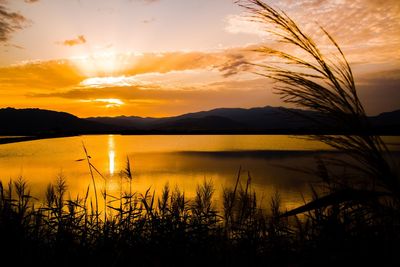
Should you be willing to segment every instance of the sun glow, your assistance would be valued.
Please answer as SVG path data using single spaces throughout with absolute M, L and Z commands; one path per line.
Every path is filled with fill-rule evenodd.
M 116 107 L 120 106 L 124 104 L 124 102 L 123 102 L 119 99 L 95 99 L 96 102 L 100 102 L 107 103 L 106 106 L 108 108 Z
M 86 87 L 96 88 L 111 87 L 120 87 L 131 86 L 137 83 L 136 79 L 132 77 L 119 76 L 117 77 L 95 77 L 86 79 L 80 83 L 81 86 Z
M 81 73 L 88 77 L 97 77 L 112 76 L 116 76 L 120 75 L 133 64 L 132 59 L 132 55 L 128 54 L 109 52 L 98 53 L 91 55 L 79 57 L 72 58 L 73 63 L 77 66 Z
M 119 107 L 125 104 L 124 102 L 119 99 L 110 98 L 108 99 L 96 99 L 84 100 L 80 100 L 80 102 L 98 103 L 104 103 L 106 108 L 112 108 Z

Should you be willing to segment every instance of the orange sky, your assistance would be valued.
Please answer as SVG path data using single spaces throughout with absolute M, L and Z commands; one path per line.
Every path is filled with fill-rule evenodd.
M 262 61 L 266 58 L 249 50 L 262 44 L 276 45 L 262 27 L 248 21 L 240 8 L 231 0 L 114 0 L 29 0 L 0 0 L 0 107 L 35 107 L 69 112 L 81 117 L 109 115 L 166 116 L 221 107 L 248 107 L 283 104 L 273 92 L 271 82 L 253 74 L 243 63 L 247 61 Z M 292 17 L 329 52 L 325 40 L 321 39 L 318 24 L 324 26 L 333 36 L 343 49 L 353 68 L 360 95 L 369 115 L 400 108 L 400 2 L 396 0 L 379 1 L 371 0 L 284 0 L 267 2 L 273 6 L 283 9 Z

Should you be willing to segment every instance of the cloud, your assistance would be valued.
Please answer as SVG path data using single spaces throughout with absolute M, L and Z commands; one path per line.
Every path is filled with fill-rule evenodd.
M 366 111 L 370 114 L 376 115 L 384 111 L 392 111 L 400 108 L 399 104 L 400 102 L 400 69 L 394 69 L 392 70 L 368 73 L 360 76 L 356 81 L 359 96 L 363 103 L 366 108 Z
M 10 47 L 16 49 L 23 50 L 26 48 L 24 47 L 16 44 L 10 43 L 6 43 L 2 45 L 5 47 Z
M 251 52 L 252 46 L 247 46 L 206 52 L 193 51 L 189 52 L 183 52 L 179 51 L 175 52 L 147 53 L 127 53 L 115 54 L 109 53 L 78 58 L 73 60 L 85 75 L 90 77 L 131 76 L 139 74 L 152 73 L 165 73 L 175 71 L 202 69 L 219 69 L 232 75 L 240 68 L 244 67 L 245 62 L 244 57 L 249 61 L 257 60 L 261 57 L 260 53 Z
M 272 2 L 273 6 L 285 11 L 304 31 L 320 44 L 322 48 L 328 49 L 329 41 L 319 29 L 319 25 L 323 26 L 333 37 L 341 47 L 349 61 L 368 63 L 366 62 L 395 62 L 400 60 L 400 53 L 398 53 L 400 46 L 400 2 L 396 0 L 379 1 L 375 0 L 338 0 L 334 1 L 320 0 L 282 0 Z M 225 31 L 236 34 L 243 33 L 257 35 L 265 39 L 269 39 L 262 26 L 264 25 L 249 21 L 249 13 L 238 15 L 231 15 L 226 17 Z
M 12 34 L 17 31 L 22 29 L 27 26 L 28 22 L 28 21 L 24 16 L 17 12 L 13 12 L 8 10 L 8 9 L 5 5 L 6 1 L 0 1 L 0 43 L 4 43 L 8 42 L 11 37 Z
M 49 61 L 33 61 L 0 68 L 0 92 L 4 90 L 9 92 L 22 90 L 29 88 L 33 90 L 49 90 L 55 88 L 61 88 L 75 85 L 86 78 L 72 62 L 68 60 L 53 60 Z
M 62 45 L 69 46 L 74 46 L 84 44 L 87 42 L 85 37 L 84 35 L 80 35 L 78 36 L 76 37 L 78 38 L 66 40 L 61 43 Z
M 29 3 L 36 3 L 40 1 L 38 0 L 24 0 L 24 2 Z
M 124 102 L 119 99 L 111 98 L 107 98 L 109 99 L 94 99 L 84 100 L 80 100 L 81 102 L 92 103 L 98 103 L 107 108 L 117 108 L 125 104 Z
M 258 54 L 250 52 L 246 46 L 245 48 L 235 48 L 210 52 L 173 52 L 134 54 L 119 54 L 101 57 L 92 56 L 81 58 L 44 61 L 29 61 L 18 64 L 0 68 L 0 91 L 30 89 L 35 91 L 42 90 L 62 89 L 68 87 L 79 86 L 82 82 L 84 87 L 103 87 L 118 84 L 122 86 L 131 85 L 138 82 L 142 83 L 148 80 L 158 83 L 190 84 L 205 81 L 214 81 L 224 78 L 220 75 L 226 72 L 230 75 L 236 73 L 245 56 L 248 60 L 257 60 Z
M 230 33 L 237 34 L 241 33 L 248 34 L 252 34 L 257 35 L 261 37 L 264 37 L 269 35 L 265 30 L 261 24 L 250 20 L 250 19 L 246 14 L 243 14 L 239 15 L 228 15 L 225 19 L 226 27 L 225 25 L 225 30 Z
M 240 73 L 240 72 L 249 70 L 248 59 L 242 54 L 232 54 L 228 56 L 228 60 L 221 65 L 220 65 L 219 69 L 223 74 L 224 77 L 227 77 Z
M 99 88 L 112 86 L 123 87 L 130 86 L 136 83 L 136 79 L 133 77 L 120 76 L 116 77 L 97 77 L 89 78 L 84 80 L 79 84 L 83 87 L 92 88 Z
M 249 46 L 244 47 L 239 47 L 207 52 L 172 52 L 153 54 L 155 53 L 144 54 L 131 68 L 126 71 L 130 74 L 136 74 L 154 72 L 158 72 L 163 73 L 173 71 L 204 69 L 215 69 L 229 76 L 238 72 L 238 70 L 245 70 L 246 61 L 247 62 L 259 60 L 261 55 L 252 51 L 251 50 L 255 47 Z

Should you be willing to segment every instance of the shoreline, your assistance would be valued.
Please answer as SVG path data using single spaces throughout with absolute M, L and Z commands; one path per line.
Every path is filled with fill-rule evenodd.
M 27 141 L 31 141 L 40 139 L 44 139 L 42 138 L 35 137 L 29 136 L 25 137 L 9 137 L 1 138 L 0 136 L 0 145 L 4 144 L 15 143 Z
M 62 138 L 67 137 L 80 136 L 78 135 L 64 135 L 60 136 L 58 135 L 56 136 L 27 136 L 9 137 L 4 137 L 3 139 L 0 135 L 0 145 L 7 144 L 23 142 L 29 141 L 33 141 L 38 140 L 45 139 Z
M 136 136 L 169 136 L 173 135 L 182 136 L 190 136 L 197 135 L 201 136 L 206 135 L 225 135 L 230 136 L 241 135 L 252 136 L 250 135 L 279 136 L 295 136 L 302 137 L 316 135 L 336 135 L 341 133 L 332 134 L 322 133 L 286 133 L 280 132 L 276 133 L 272 132 L 267 133 L 259 132 L 237 132 L 233 133 L 221 132 L 181 132 L 143 132 L 139 133 L 113 132 L 106 132 L 104 133 L 86 133 L 72 134 L 50 135 L 28 136 L 19 135 L 17 136 L 8 135 L 3 137 L 0 134 L 0 145 L 7 144 L 38 140 L 47 139 L 61 138 L 74 137 L 86 135 L 91 136 L 107 135 Z M 400 137 L 400 135 L 394 134 L 376 134 L 382 137 L 387 136 Z M 400 144 L 396 143 L 391 143 L 386 145 L 400 146 Z

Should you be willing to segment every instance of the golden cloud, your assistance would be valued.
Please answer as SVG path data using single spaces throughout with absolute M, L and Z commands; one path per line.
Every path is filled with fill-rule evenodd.
M 76 38 L 63 41 L 61 44 L 67 46 L 74 46 L 84 44 L 87 42 L 85 37 L 84 35 L 80 35 L 76 37 Z
M 69 60 L 54 60 L 50 61 L 33 61 L 0 68 L 0 90 L 11 91 L 15 90 L 38 89 L 51 89 L 67 87 L 76 85 L 85 78 L 80 72 L 78 68 Z

